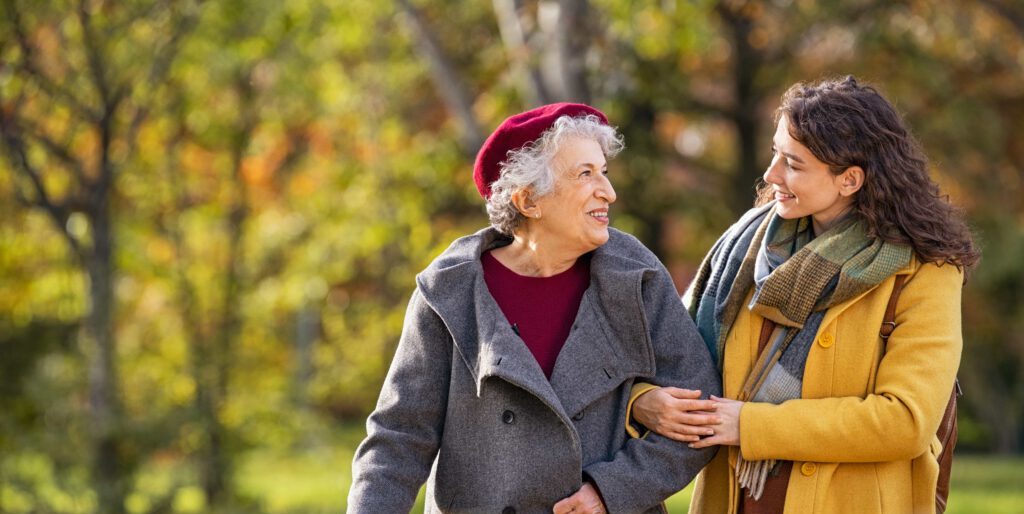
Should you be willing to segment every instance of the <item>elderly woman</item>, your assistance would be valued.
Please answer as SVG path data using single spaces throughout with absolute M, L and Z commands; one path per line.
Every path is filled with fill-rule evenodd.
M 651 252 L 632 237 L 609 227 L 609 210 L 617 196 L 608 178 L 606 159 L 622 149 L 621 138 L 599 110 L 580 104 L 553 104 L 510 117 L 495 130 L 477 156 L 473 178 L 486 201 L 492 227 L 456 241 L 420 275 L 407 312 L 404 330 L 377 406 L 367 421 L 368 435 L 355 454 L 349 513 L 408 513 L 423 481 L 428 479 L 426 512 L 495 513 L 619 513 L 664 512 L 661 502 L 688 483 L 713 455 L 714 449 L 696 450 L 654 434 L 642 439 L 629 439 L 622 433 L 631 387 L 637 380 L 717 394 L 720 385 L 710 354 L 684 311 L 668 273 Z
M 894 107 L 873 88 L 850 77 L 794 86 L 785 93 L 776 116 L 772 161 L 765 172 L 760 205 L 747 213 L 712 248 L 686 298 L 702 335 L 722 365 L 726 398 L 714 398 L 713 415 L 691 413 L 684 392 L 658 388 L 641 395 L 634 408 L 637 419 L 653 430 L 700 448 L 725 446 L 697 481 L 690 513 L 930 514 L 946 506 L 939 461 L 947 428 L 936 431 L 948 409 L 962 346 L 960 302 L 964 271 L 979 259 L 966 223 L 928 175 L 927 160 Z

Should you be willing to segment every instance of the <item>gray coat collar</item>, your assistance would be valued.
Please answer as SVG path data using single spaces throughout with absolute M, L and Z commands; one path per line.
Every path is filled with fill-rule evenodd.
M 484 280 L 480 257 L 484 252 L 510 243 L 510 239 L 490 227 L 457 240 L 417 277 L 417 284 L 424 298 L 444 322 L 462 359 L 475 378 L 478 396 L 488 378 L 497 377 L 531 392 L 567 419 L 582 410 L 586 405 L 633 376 L 654 376 L 655 369 L 643 303 L 641 284 L 645 275 L 655 273 L 657 264 L 649 261 L 654 258 L 635 238 L 611 228 L 609 241 L 594 251 L 591 261 L 591 284 L 585 293 L 573 328 L 559 356 L 549 383 L 530 351 L 512 329 L 488 290 Z

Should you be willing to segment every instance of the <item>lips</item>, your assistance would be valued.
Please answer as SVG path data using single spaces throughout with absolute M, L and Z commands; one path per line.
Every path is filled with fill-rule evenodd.
M 791 200 L 796 198 L 796 196 L 790 193 L 786 193 L 775 189 L 774 194 L 774 198 L 779 201 L 784 201 Z
M 607 207 L 602 209 L 596 209 L 588 212 L 587 215 L 591 217 L 600 222 L 607 223 L 608 221 L 608 211 Z

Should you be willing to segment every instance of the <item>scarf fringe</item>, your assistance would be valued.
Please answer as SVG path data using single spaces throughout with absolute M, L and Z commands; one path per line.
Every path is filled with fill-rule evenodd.
M 774 459 L 755 461 L 751 461 L 745 460 L 740 454 L 736 468 L 736 474 L 740 487 L 747 490 L 749 495 L 755 500 L 759 500 L 763 494 L 765 484 L 770 473 L 776 463 Z

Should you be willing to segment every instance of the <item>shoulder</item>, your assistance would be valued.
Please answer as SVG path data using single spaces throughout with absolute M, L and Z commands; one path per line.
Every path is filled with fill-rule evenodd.
M 417 282 L 421 287 L 436 281 L 440 278 L 448 278 L 463 279 L 465 273 L 470 273 L 477 268 L 482 254 L 490 249 L 507 244 L 509 238 L 491 227 L 487 227 L 469 235 L 461 237 L 455 240 L 428 265 L 417 277 Z
M 482 243 L 492 229 L 484 228 L 475 233 L 461 237 L 456 239 L 443 251 L 424 269 L 423 273 L 434 273 L 439 272 L 466 262 L 478 259 L 481 252 Z
M 908 276 L 907 283 L 918 287 L 951 288 L 961 289 L 964 279 L 964 269 L 948 263 L 923 262 L 918 255 L 914 255 L 908 265 L 896 274 L 904 274 Z
M 661 263 L 657 256 L 633 235 L 614 228 L 609 228 L 609 240 L 596 251 L 596 255 L 613 258 L 619 265 L 637 267 L 660 267 Z

